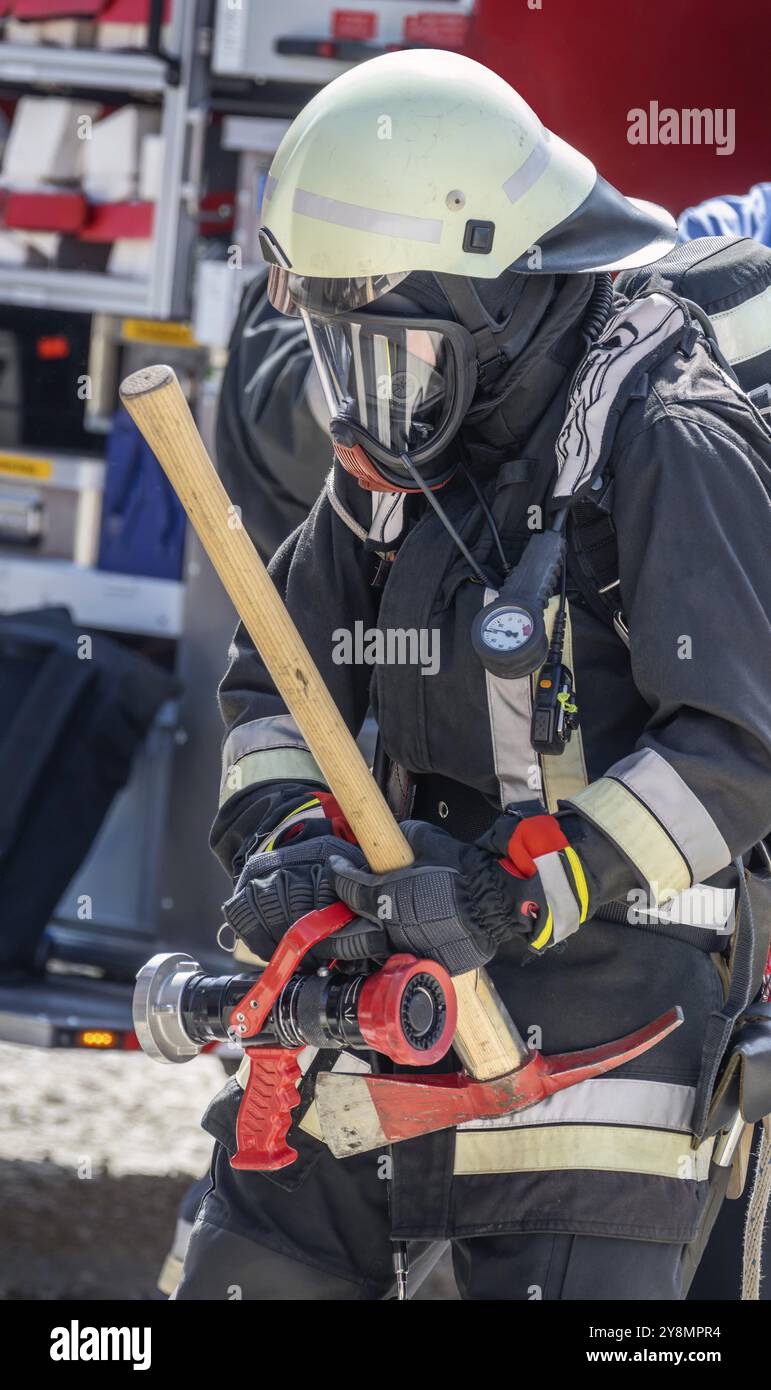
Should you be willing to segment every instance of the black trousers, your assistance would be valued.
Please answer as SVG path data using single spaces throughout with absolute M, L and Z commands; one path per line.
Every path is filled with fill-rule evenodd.
M 262 1174 L 233 1171 L 225 1150 L 217 1144 L 212 1167 L 212 1187 L 203 1202 L 192 1233 L 176 1298 L 180 1300 L 365 1301 L 389 1299 L 395 1296 L 386 1181 L 378 1179 L 371 1161 L 348 1159 L 342 1164 L 324 1151 L 297 1191 L 288 1191 Z M 451 1241 L 454 1272 L 461 1299 L 487 1301 L 678 1301 L 685 1298 L 696 1262 L 692 1247 L 669 1243 L 578 1235 L 535 1234 L 484 1235 Z M 414 1293 L 444 1251 L 444 1242 L 409 1242 L 410 1293 Z M 721 1173 L 716 1174 L 715 1199 L 703 1233 L 718 1211 L 724 1184 Z

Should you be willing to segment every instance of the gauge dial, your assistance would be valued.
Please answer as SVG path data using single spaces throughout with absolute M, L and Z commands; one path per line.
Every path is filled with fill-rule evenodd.
M 534 627 L 532 616 L 523 608 L 513 605 L 499 610 L 493 614 L 483 623 L 481 635 L 486 646 L 495 651 L 515 651 L 525 645 L 532 635 Z

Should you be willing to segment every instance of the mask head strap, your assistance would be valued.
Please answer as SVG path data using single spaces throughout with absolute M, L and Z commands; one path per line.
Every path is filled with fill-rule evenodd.
M 477 360 L 482 370 L 488 365 L 498 359 L 500 352 L 496 333 L 491 321 L 469 279 L 461 276 L 447 276 L 438 273 L 435 278 L 439 283 L 454 313 L 456 320 L 466 328 L 474 340 Z

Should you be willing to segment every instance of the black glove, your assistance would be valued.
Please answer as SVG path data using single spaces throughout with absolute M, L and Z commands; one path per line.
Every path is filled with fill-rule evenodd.
M 367 862 L 358 847 L 334 836 L 322 836 L 289 844 L 277 850 L 254 854 L 246 861 L 233 895 L 223 906 L 223 912 L 236 937 L 244 942 L 250 951 L 267 962 L 284 934 L 293 923 L 310 911 L 327 907 L 339 899 L 325 870 L 330 855 L 334 854 L 341 863 L 362 866 Z M 357 955 L 350 955 L 357 934 L 344 931 L 315 947 L 308 955 L 317 960 L 327 960 L 335 956 L 346 959 L 363 959 L 370 953 L 364 941 L 360 943 Z M 339 949 L 341 936 L 348 945 Z
M 549 911 L 538 874 L 526 879 L 514 877 L 502 867 L 497 856 L 473 844 L 464 844 L 437 827 L 418 821 L 405 821 L 401 826 L 417 860 L 410 868 L 374 875 L 349 858 L 344 860 L 337 848 L 331 851 L 328 868 L 336 895 L 358 914 L 376 925 L 385 939 L 379 953 L 406 952 L 435 959 L 452 974 L 459 974 L 487 963 L 502 943 L 518 935 L 529 937 L 533 932 L 535 914 Z

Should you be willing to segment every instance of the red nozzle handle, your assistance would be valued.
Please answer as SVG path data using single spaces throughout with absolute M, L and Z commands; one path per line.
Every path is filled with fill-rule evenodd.
M 292 1121 L 292 1111 L 300 1102 L 298 1086 L 302 1076 L 297 1060 L 300 1050 L 277 1047 L 253 1048 L 246 1053 L 250 1063 L 248 1077 L 236 1122 L 237 1153 L 230 1160 L 233 1169 L 265 1171 L 280 1169 L 294 1162 L 298 1154 L 287 1142 L 286 1137 Z
M 444 1056 L 450 1047 L 457 1023 L 457 1001 L 449 974 L 435 962 L 404 954 L 393 956 L 382 969 L 365 982 L 359 1001 L 359 1027 L 371 1046 L 396 1061 L 417 1066 L 429 1065 Z M 236 1121 L 237 1151 L 230 1164 L 238 1170 L 271 1171 L 290 1165 L 298 1155 L 287 1142 L 293 1111 L 299 1103 L 298 1085 L 302 1075 L 296 1059 L 302 1049 L 247 1046 L 249 1074 Z M 238 1037 L 244 1041 L 258 1034 L 277 996 L 309 949 L 355 917 L 345 904 L 337 903 L 304 916 L 285 934 L 265 971 L 234 1008 L 230 1018 Z
M 312 911 L 296 921 L 283 937 L 274 951 L 269 963 L 259 978 L 231 1012 L 231 1024 L 235 1030 L 237 1041 L 245 1041 L 260 1032 L 274 1002 L 308 951 L 315 945 L 353 920 L 355 915 L 344 903 L 336 902 L 325 908 Z

